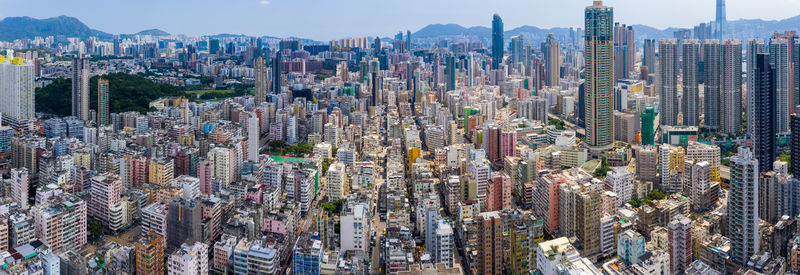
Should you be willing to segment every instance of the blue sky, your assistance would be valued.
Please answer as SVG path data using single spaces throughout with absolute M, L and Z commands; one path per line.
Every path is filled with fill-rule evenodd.
M 591 4 L 591 0 L 125 0 L 0 0 L 0 17 L 15 16 L 28 16 L 39 18 L 66 15 L 76 17 L 92 28 L 112 33 L 133 33 L 144 29 L 159 28 L 171 33 L 180 33 L 192 35 L 223 33 L 235 33 L 251 35 L 295 36 L 323 40 L 360 36 L 391 36 L 399 31 L 408 29 L 415 31 L 430 23 L 456 23 L 464 26 L 489 25 L 493 13 L 500 13 L 507 29 L 523 25 L 543 27 L 577 27 L 581 25 L 583 8 Z M 688 27 L 702 21 L 710 21 L 714 17 L 715 0 L 605 0 L 604 4 L 615 7 L 615 20 L 628 24 L 645 24 L 656 27 Z M 727 0 L 727 19 L 782 19 L 800 14 L 800 0 Z

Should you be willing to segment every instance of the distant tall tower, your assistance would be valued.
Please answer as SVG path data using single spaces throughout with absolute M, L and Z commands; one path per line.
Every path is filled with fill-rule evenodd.
M 705 89 L 704 93 L 705 97 L 704 120 L 704 127 L 712 131 L 717 131 L 721 125 L 721 111 L 720 107 L 721 99 L 721 64 L 720 41 L 715 39 L 704 40 L 702 47 L 704 62 L 704 83 Z
M 455 66 L 456 68 L 455 56 L 451 55 L 446 56 L 446 87 L 447 91 L 452 91 L 456 89 L 456 71 Z
M 613 41 L 613 8 L 604 6 L 602 1 L 594 1 L 592 6 L 585 8 L 585 82 L 585 91 L 586 109 L 585 114 L 586 142 L 589 147 L 596 150 L 610 149 L 613 144 L 614 73 L 613 62 L 614 58 Z
M 518 36 L 513 36 L 511 39 L 511 52 L 512 64 L 515 65 L 524 61 L 523 57 L 524 39 L 522 35 L 516 35 Z
M 643 51 L 644 51 L 642 59 L 642 66 L 647 66 L 650 72 L 654 71 L 656 66 L 655 57 L 656 42 L 655 39 L 645 39 L 644 42 Z
M 776 131 L 780 133 L 784 133 L 788 132 L 789 120 L 789 115 L 795 107 L 790 104 L 790 71 L 789 71 L 791 62 L 790 41 L 784 38 L 774 38 L 770 40 L 769 50 L 770 62 L 774 71 L 774 78 L 775 92 L 777 95 L 776 118 L 777 120 Z
M 406 39 L 406 47 L 407 51 L 411 52 L 413 44 L 412 43 L 412 39 L 410 30 L 407 30 Z
M 759 241 L 760 237 L 759 228 L 758 192 L 759 166 L 759 160 L 755 159 L 749 148 L 740 147 L 737 155 L 731 157 L 731 176 L 729 188 L 728 203 L 729 207 L 728 212 L 728 234 L 731 242 L 730 257 L 733 262 L 739 265 L 744 265 L 749 261 L 750 257 L 759 252 Z
M 741 129 L 742 119 L 742 46 L 740 40 L 732 39 L 727 39 L 721 45 L 721 126 L 722 132 L 731 135 L 737 135 Z
M 755 157 L 761 163 L 759 168 L 765 172 L 771 170 L 771 165 L 775 159 L 776 153 L 776 140 L 775 136 L 777 123 L 776 118 L 777 114 L 776 107 L 777 95 L 776 95 L 774 70 L 770 61 L 770 55 L 763 53 L 758 53 L 754 61 L 755 67 L 753 78 L 753 90 L 749 92 L 753 94 L 754 105 L 752 111 L 753 115 L 753 119 L 750 123 L 754 124 L 754 151 Z
M 615 80 L 628 78 L 630 73 L 634 70 L 634 66 L 635 50 L 636 50 L 634 38 L 634 31 L 632 26 L 627 26 L 624 24 L 615 23 L 614 32 L 615 62 Z
M 699 72 L 698 67 L 699 63 L 700 45 L 698 40 L 691 39 L 689 40 L 684 40 L 682 45 L 683 83 L 683 94 L 681 107 L 682 109 L 684 125 L 691 126 L 699 126 L 699 118 L 700 110 L 699 105 L 700 101 L 699 96 L 698 80 Z
M 72 115 L 84 121 L 89 121 L 89 59 L 85 56 L 81 56 L 73 59 L 72 66 Z
M 98 97 L 97 102 L 98 100 L 97 115 L 98 117 L 97 122 L 98 126 L 102 126 L 110 124 L 109 103 L 109 81 L 101 78 L 102 79 L 98 79 L 98 85 L 97 89 Z
M 678 99 L 678 75 L 680 66 L 679 61 L 677 39 L 663 39 L 659 41 L 659 63 L 658 74 L 659 78 L 660 112 L 660 124 L 673 126 L 678 125 L 679 102 Z
M 560 43 L 553 37 L 552 33 L 549 33 L 544 44 L 542 49 L 544 56 L 545 81 L 545 85 L 551 87 L 555 87 L 560 86 L 560 59 L 561 50 Z
M 492 22 L 492 69 L 499 69 L 501 64 L 504 52 L 503 25 L 502 19 L 498 14 L 494 14 Z
M 282 68 L 281 53 L 277 51 L 275 58 L 273 59 L 272 70 L 272 92 L 276 94 L 280 94 L 281 92 Z
M 266 68 L 263 57 L 257 57 L 254 64 L 255 96 L 255 105 L 257 106 L 265 102 L 266 98 L 267 83 L 266 76 Z
M 747 42 L 746 57 L 746 66 L 747 70 L 746 74 L 747 78 L 747 105 L 746 109 L 747 117 L 747 136 L 751 137 L 751 138 L 755 136 L 755 119 L 754 115 L 755 105 L 755 81 L 756 63 L 757 55 L 765 52 L 765 45 L 763 40 L 757 39 L 752 39 Z
M 718 40 L 722 40 L 723 38 L 724 28 L 726 24 L 726 7 L 725 0 L 716 0 L 716 15 L 715 19 L 716 31 L 715 35 Z

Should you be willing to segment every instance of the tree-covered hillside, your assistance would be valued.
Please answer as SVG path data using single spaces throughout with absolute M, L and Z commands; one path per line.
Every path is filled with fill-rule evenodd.
M 101 77 L 109 80 L 110 99 L 109 108 L 111 113 L 130 111 L 147 112 L 150 101 L 166 96 L 181 96 L 185 94 L 174 86 L 166 84 L 159 84 L 140 76 L 121 73 L 113 73 Z M 71 112 L 71 79 L 58 78 L 50 84 L 36 91 L 36 111 L 61 116 L 69 116 Z M 95 76 L 90 79 L 90 109 L 97 110 L 97 80 L 100 76 Z

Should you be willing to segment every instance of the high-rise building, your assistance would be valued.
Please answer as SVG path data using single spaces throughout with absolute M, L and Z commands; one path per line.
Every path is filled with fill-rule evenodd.
M 775 160 L 776 154 L 776 140 L 777 124 L 779 123 L 776 119 L 777 114 L 776 105 L 777 99 L 774 72 L 769 55 L 761 53 L 756 55 L 755 63 L 756 67 L 753 76 L 752 74 L 754 90 L 750 91 L 753 95 L 754 104 L 753 107 L 753 121 L 748 123 L 754 124 L 754 144 L 753 148 L 755 157 L 759 162 L 759 170 L 768 171 L 771 169 L 770 165 Z
M 34 217 L 35 223 L 36 236 L 45 244 L 49 246 L 54 252 L 60 252 L 63 250 L 79 250 L 85 246 L 87 242 L 87 210 L 86 203 L 79 197 L 72 194 L 65 193 L 50 198 L 47 202 L 33 206 L 31 212 Z
M 667 227 L 668 228 L 669 240 L 671 271 L 680 274 L 689 267 L 692 261 L 692 225 L 690 219 L 682 215 L 678 215 L 671 220 Z
M 90 65 L 88 57 L 82 55 L 72 60 L 72 115 L 84 121 L 88 121 L 90 119 L 89 114 L 89 77 Z
M 28 201 L 29 195 L 29 172 L 27 168 L 21 167 L 23 168 L 12 168 L 10 172 L 10 179 L 5 180 L 9 190 L 10 194 L 8 194 L 22 209 L 27 209 L 29 205 Z
M 29 120 L 35 119 L 35 90 L 34 82 L 35 78 L 34 65 L 30 62 L 25 62 L 20 58 L 13 58 L 7 64 L 4 57 L 0 55 L 0 72 L 4 76 L 0 82 L 0 96 L 3 100 L 0 104 L 0 112 L 2 112 L 2 119 L 4 123 L 14 126 L 17 126 Z
M 721 46 L 719 40 L 711 39 L 703 41 L 702 50 L 703 48 L 704 71 L 704 75 L 703 79 L 705 88 L 704 93 L 705 106 L 704 111 L 704 124 L 706 128 L 712 131 L 718 131 L 721 125 L 721 81 Z
M 733 39 L 729 39 L 722 42 L 721 49 L 721 107 L 720 111 L 721 115 L 721 132 L 731 135 L 738 135 L 741 129 L 742 119 L 742 46 L 740 40 Z
M 503 266 L 503 257 L 504 253 L 503 246 L 503 226 L 502 219 L 497 211 L 485 212 L 478 214 L 475 219 L 478 227 L 478 246 L 477 269 L 479 274 L 502 274 Z
M 585 8 L 585 71 L 586 115 L 585 120 L 586 142 L 590 149 L 599 150 L 610 149 L 613 143 L 614 72 L 613 63 L 614 58 L 613 43 L 613 8 L 604 6 L 602 1 L 594 1 L 592 6 Z
M 730 181 L 727 201 L 728 209 L 728 236 L 731 242 L 731 246 L 729 254 L 732 261 L 739 265 L 744 265 L 749 261 L 750 257 L 759 252 L 759 243 L 760 235 L 759 231 L 758 186 L 760 161 L 756 159 L 750 149 L 739 147 L 737 155 L 731 157 Z
M 556 87 L 560 86 L 560 78 L 561 56 L 561 47 L 559 42 L 553 37 L 552 33 L 549 33 L 543 45 L 542 51 L 544 56 L 545 85 L 551 87 Z
M 312 238 L 311 234 L 303 232 L 297 240 L 293 248 L 293 268 L 294 274 L 313 275 L 320 274 L 320 269 L 324 251 L 322 241 Z
M 193 200 L 187 200 L 180 198 L 171 201 L 168 209 L 167 230 L 167 242 L 169 247 L 176 248 L 180 247 L 185 242 L 190 243 L 194 241 L 203 241 L 203 232 L 201 223 L 202 213 L 200 204 Z
M 196 242 L 192 244 L 183 243 L 178 250 L 174 252 L 168 257 L 167 266 L 168 274 L 173 275 L 198 275 L 209 274 L 208 258 L 208 245 L 201 242 Z
M 164 260 L 165 240 L 163 236 L 150 232 L 151 233 L 146 233 L 136 241 L 136 270 L 137 274 L 164 274 L 165 270 Z
M 795 159 L 800 159 L 800 135 L 791 135 L 790 152 L 790 156 Z M 791 131 L 794 133 L 800 133 L 800 114 L 796 113 L 791 116 Z M 800 175 L 800 165 L 791 165 L 790 175 Z
M 446 90 L 448 91 L 452 91 L 456 89 L 456 65 L 455 58 L 452 54 L 445 57 L 446 63 Z
M 121 200 L 123 189 L 122 183 L 118 175 L 109 173 L 92 177 L 92 182 L 90 190 L 91 198 L 88 207 L 88 215 L 99 221 L 113 231 L 120 230 L 125 224 L 123 215 L 127 215 L 125 205 Z
M 254 65 L 254 75 L 255 85 L 254 89 L 255 91 L 255 105 L 257 106 L 266 101 L 267 88 L 267 84 L 266 67 L 263 57 L 256 57 Z
M 615 23 L 614 30 L 614 37 L 615 57 L 614 62 L 615 66 L 615 80 L 625 79 L 628 78 L 634 69 L 634 61 L 636 49 L 634 31 L 632 26 L 627 26 L 624 24 Z
M 655 115 L 655 111 L 654 107 L 646 107 L 641 114 L 641 145 L 655 145 L 655 130 L 654 125 Z
M 97 124 L 101 126 L 107 125 L 110 123 L 109 102 L 109 83 L 107 79 L 100 78 L 98 81 L 98 85 L 97 89 L 98 95 L 97 103 L 98 101 L 97 114 Z
M 776 95 L 776 114 L 775 119 L 777 124 L 775 130 L 779 133 L 784 133 L 788 132 L 789 124 L 789 116 L 793 111 L 794 107 L 790 100 L 790 83 L 791 45 L 790 41 L 785 38 L 774 38 L 770 40 L 769 51 L 770 62 L 773 72 L 774 91 Z
M 602 198 L 600 192 L 594 191 L 586 191 L 576 196 L 576 207 L 575 211 L 576 229 L 576 236 L 583 242 L 583 250 L 581 254 L 586 256 L 595 255 L 600 252 L 600 220 L 602 216 L 601 206 L 602 204 Z
M 658 181 L 657 173 L 658 169 L 658 148 L 654 146 L 650 145 L 644 145 L 635 147 L 636 161 L 636 172 L 635 174 L 638 180 L 643 181 L 650 182 L 654 183 Z
M 683 121 L 683 125 L 692 126 L 699 126 L 700 109 L 699 86 L 699 78 L 700 46 L 699 41 L 694 39 L 683 40 L 682 49 L 682 81 L 683 93 L 681 106 Z
M 656 67 L 656 54 L 655 56 L 656 48 L 656 39 L 645 39 L 644 42 L 643 49 L 642 66 L 645 67 L 645 66 L 650 70 L 648 71 L 653 71 Z
M 760 39 L 752 39 L 748 41 L 746 52 L 746 63 L 747 89 L 746 87 L 747 95 L 747 105 L 746 109 L 747 117 L 747 136 L 753 138 L 755 135 L 755 105 L 755 89 L 756 61 L 758 53 L 764 53 L 766 49 L 765 46 L 764 41 Z
M 523 60 L 524 54 L 523 55 L 524 44 L 524 40 L 522 35 L 516 35 L 511 38 L 511 52 L 512 64 L 516 65 L 517 63 L 521 63 L 524 59 Z
M 247 147 L 247 154 L 248 160 L 254 163 L 258 161 L 258 157 L 259 153 L 258 150 L 260 146 L 260 126 L 259 119 L 256 113 L 250 111 L 247 115 L 247 134 L 248 138 Z
M 682 178 L 675 179 L 670 176 L 683 174 L 685 158 L 685 152 L 682 147 L 665 144 L 661 144 L 659 147 L 659 163 L 661 180 L 657 188 L 666 193 L 677 193 L 681 192 L 683 188 L 682 183 Z
M 281 60 L 281 53 L 277 52 L 273 60 L 272 65 L 272 92 L 275 94 L 280 94 L 282 85 L 282 68 L 283 64 Z
M 660 124 L 673 126 L 678 124 L 679 103 L 678 98 L 678 76 L 680 65 L 678 53 L 678 45 L 676 39 L 663 39 L 659 41 L 659 58 L 658 75 L 660 107 Z
M 637 232 L 633 230 L 627 230 L 617 236 L 617 257 L 627 265 L 625 266 L 632 266 L 640 262 L 640 257 L 646 253 L 645 248 L 645 238 Z
M 141 217 L 142 232 L 153 232 L 166 238 L 167 236 L 167 219 L 168 213 L 167 208 L 167 204 L 163 202 L 155 202 L 151 204 L 141 208 Z
M 492 22 L 492 69 L 500 69 L 500 65 L 502 61 L 504 53 L 504 41 L 503 37 L 504 33 L 503 23 L 501 18 L 498 14 L 494 14 Z
M 726 7 L 725 0 L 716 0 L 716 15 L 714 25 L 715 23 L 715 35 L 718 40 L 722 40 L 724 37 L 724 33 L 726 22 Z

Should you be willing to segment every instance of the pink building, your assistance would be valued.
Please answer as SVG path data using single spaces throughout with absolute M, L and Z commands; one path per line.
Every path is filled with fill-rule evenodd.
M 213 173 L 211 163 L 207 160 L 201 160 L 197 166 L 197 175 L 200 180 L 200 189 L 203 194 L 210 195 L 212 192 L 212 183 Z
M 511 192 L 512 190 L 510 176 L 503 174 L 498 174 L 493 177 L 489 186 L 489 194 L 487 197 L 487 205 L 489 209 L 488 211 L 497 211 L 511 208 Z
M 553 174 L 545 170 L 545 172 L 537 178 L 533 199 L 533 208 L 537 217 L 541 217 L 545 221 L 544 228 L 548 234 L 554 234 L 559 225 L 559 185 L 567 180 L 566 178 L 559 174 Z
M 516 156 L 516 144 L 517 136 L 516 132 L 512 129 L 509 129 L 500 131 L 500 159 L 504 159 L 507 156 Z

